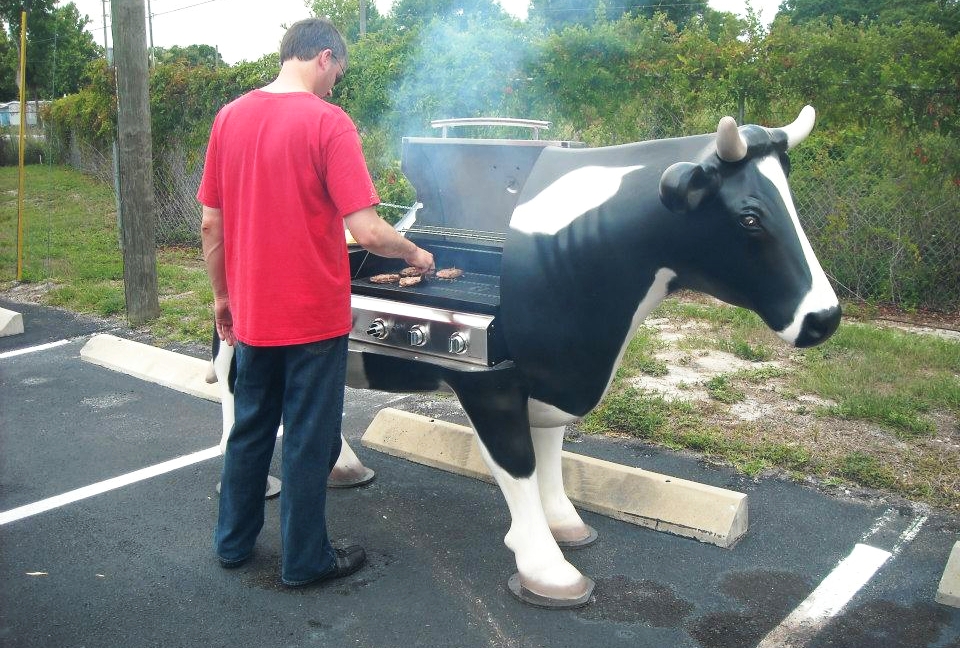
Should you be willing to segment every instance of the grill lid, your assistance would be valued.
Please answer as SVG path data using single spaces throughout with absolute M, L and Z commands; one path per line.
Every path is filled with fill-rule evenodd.
M 511 217 L 521 191 L 533 167 L 543 150 L 548 146 L 579 147 L 582 143 L 562 141 L 515 139 L 451 138 L 444 137 L 405 137 L 402 141 L 402 170 L 416 190 L 418 206 L 415 221 L 406 226 L 406 231 L 428 246 L 433 241 L 467 242 L 482 246 L 502 248 Z M 549 122 L 495 118 L 459 119 L 432 122 L 446 134 L 448 128 L 458 126 L 525 126 L 533 129 L 538 138 L 540 129 L 549 128 Z

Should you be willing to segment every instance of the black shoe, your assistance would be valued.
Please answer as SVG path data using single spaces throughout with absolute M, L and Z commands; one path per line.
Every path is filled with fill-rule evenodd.
M 288 587 L 295 588 L 318 584 L 327 581 L 348 576 L 358 571 L 366 561 L 365 551 L 361 545 L 352 545 L 342 549 L 335 549 L 336 560 L 333 569 L 316 578 L 301 582 L 289 582 L 282 580 L 283 584 Z

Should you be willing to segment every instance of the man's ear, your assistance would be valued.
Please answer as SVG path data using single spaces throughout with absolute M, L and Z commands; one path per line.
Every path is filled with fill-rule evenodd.
M 661 201 L 667 208 L 675 213 L 684 214 L 697 210 L 703 202 L 715 194 L 720 184 L 719 174 L 717 170 L 688 162 L 678 162 L 667 168 L 661 177 L 659 185 L 659 193 Z

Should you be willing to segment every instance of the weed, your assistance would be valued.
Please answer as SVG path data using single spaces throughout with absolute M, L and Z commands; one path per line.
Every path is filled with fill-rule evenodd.
M 891 488 L 895 486 L 896 479 L 891 470 L 882 464 L 875 457 L 859 452 L 853 452 L 842 457 L 836 467 L 836 473 L 842 477 L 864 486 L 875 488 Z
M 668 371 L 666 363 L 658 359 L 654 355 L 662 346 L 656 330 L 648 327 L 641 327 L 627 348 L 621 367 L 623 377 L 628 377 L 640 373 L 655 376 L 664 376 Z
M 728 343 L 723 345 L 727 350 L 737 357 L 746 360 L 754 362 L 766 361 L 771 359 L 773 355 L 772 350 L 767 346 L 763 344 L 753 345 L 745 339 L 738 339 L 733 340 Z
M 728 404 L 732 404 L 743 401 L 746 397 L 745 393 L 731 384 L 731 380 L 729 376 L 724 374 L 720 374 L 708 380 L 705 384 L 710 397 L 720 402 Z
M 734 376 L 753 384 L 763 384 L 773 379 L 782 377 L 788 374 L 788 371 L 780 367 L 772 366 L 767 366 L 741 370 L 736 372 Z

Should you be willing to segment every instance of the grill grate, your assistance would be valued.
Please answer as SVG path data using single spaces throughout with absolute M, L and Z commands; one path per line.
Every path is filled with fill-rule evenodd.
M 409 287 L 401 287 L 397 284 L 372 284 L 367 277 L 352 280 L 353 293 L 363 294 L 412 303 L 421 303 L 435 305 L 445 305 L 456 303 L 461 307 L 471 306 L 470 310 L 498 308 L 500 299 L 500 276 L 471 272 L 465 272 L 462 276 L 452 281 L 441 280 L 430 276 L 420 284 Z

